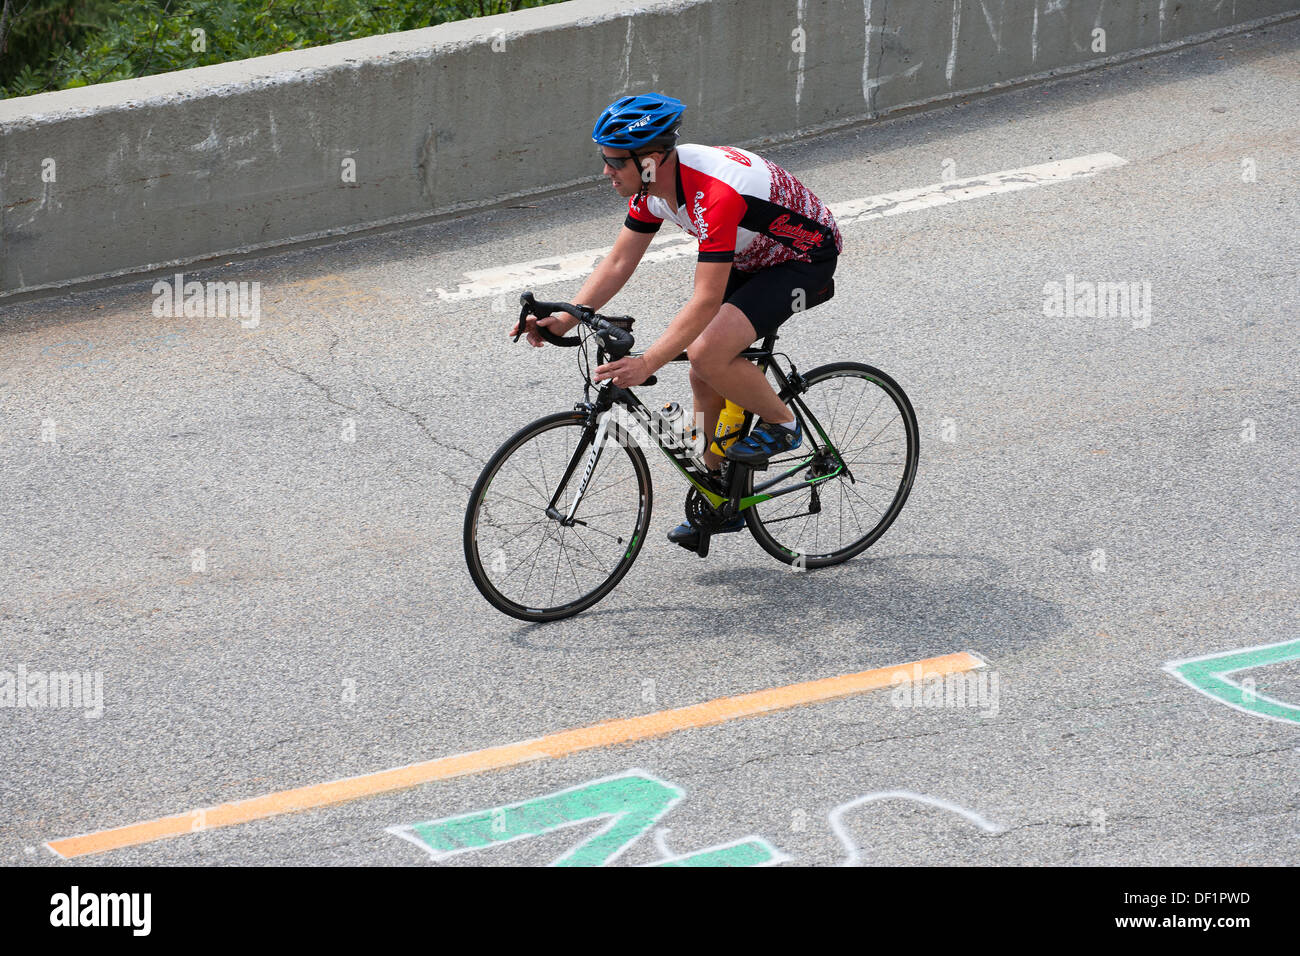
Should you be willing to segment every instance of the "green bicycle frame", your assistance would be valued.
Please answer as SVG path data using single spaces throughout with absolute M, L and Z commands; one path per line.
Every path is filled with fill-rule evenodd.
M 590 410 L 595 414 L 594 429 L 608 428 L 602 417 L 613 413 L 615 405 L 624 408 L 692 486 L 716 509 L 735 497 L 737 512 L 780 496 L 802 490 L 843 474 L 846 466 L 820 423 L 804 404 L 790 380 L 774 361 L 770 347 L 743 351 L 739 357 L 757 361 L 760 369 L 766 373 L 770 364 L 779 382 L 779 391 L 788 393 L 797 418 L 813 446 L 810 453 L 785 471 L 753 487 L 752 494 L 740 498 L 738 481 L 743 477 L 738 469 L 733 469 L 731 490 L 710 478 L 699 459 L 673 435 L 662 429 L 648 408 L 632 392 L 607 382 L 602 385 Z M 583 474 L 589 474 L 601 449 L 591 446 L 596 433 L 590 430 L 575 452 L 551 502 L 553 510 L 584 453 L 590 448 L 590 458 Z M 838 464 L 832 471 L 782 487 L 777 486 L 808 468 L 817 457 L 828 452 Z M 752 412 L 746 412 L 742 435 L 752 422 Z M 581 489 L 568 512 L 571 517 L 581 495 Z M 684 353 L 671 361 L 686 361 Z

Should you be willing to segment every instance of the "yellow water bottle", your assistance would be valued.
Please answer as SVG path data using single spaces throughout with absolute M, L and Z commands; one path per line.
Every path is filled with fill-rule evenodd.
M 724 455 L 726 448 L 739 438 L 746 414 L 745 410 L 731 401 L 727 399 L 725 405 L 719 416 L 715 432 L 715 440 L 710 450 L 719 455 Z

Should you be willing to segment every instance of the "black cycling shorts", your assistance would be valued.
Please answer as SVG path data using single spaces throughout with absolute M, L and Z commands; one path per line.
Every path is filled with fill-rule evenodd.
M 792 260 L 751 273 L 732 268 L 724 296 L 724 301 L 738 308 L 754 327 L 758 340 L 772 333 L 793 314 L 797 308 L 807 309 L 824 300 L 823 294 L 830 282 L 836 267 L 837 257 L 821 263 L 811 263 Z

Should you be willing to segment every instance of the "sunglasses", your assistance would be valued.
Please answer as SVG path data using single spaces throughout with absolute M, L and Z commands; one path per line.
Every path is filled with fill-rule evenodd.
M 598 149 L 598 152 L 603 162 L 615 170 L 621 170 L 632 157 L 631 156 L 619 157 L 608 156 Z

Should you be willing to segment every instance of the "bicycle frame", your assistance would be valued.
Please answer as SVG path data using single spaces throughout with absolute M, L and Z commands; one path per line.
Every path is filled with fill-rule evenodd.
M 569 462 L 545 513 L 568 527 L 580 522 L 575 515 L 604 448 L 617 407 L 625 410 L 688 481 L 716 510 L 739 513 L 754 505 L 819 484 L 843 473 L 853 482 L 851 474 L 819 422 L 800 399 L 802 380 L 791 362 L 791 375 L 787 376 L 774 359 L 772 348 L 774 337 L 769 337 L 760 348 L 747 349 L 738 357 L 756 361 L 764 374 L 771 368 L 780 385 L 778 391 L 787 393 L 796 416 L 813 447 L 808 455 L 780 474 L 752 487 L 750 495 L 742 495 L 747 466 L 733 463 L 727 487 L 709 476 L 702 463 L 687 446 L 662 428 L 651 412 L 633 392 L 606 381 L 600 386 L 595 402 L 580 403 L 575 409 L 587 412 L 589 419 L 588 427 Z M 815 460 L 828 454 L 837 465 L 829 472 L 782 487 L 777 486 L 812 466 Z M 581 481 L 565 514 L 561 516 L 557 505 L 585 454 L 586 460 Z M 746 412 L 741 434 L 746 433 L 752 421 L 752 413 Z M 688 361 L 684 353 L 671 361 Z

